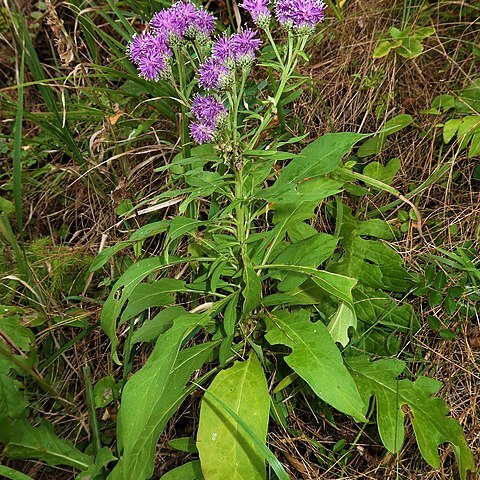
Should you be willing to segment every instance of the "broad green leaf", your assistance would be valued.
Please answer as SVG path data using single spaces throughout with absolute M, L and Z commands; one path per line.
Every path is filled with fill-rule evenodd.
M 120 388 L 117 384 L 115 379 L 111 374 L 100 379 L 95 385 L 93 389 L 93 397 L 94 403 L 96 408 L 102 408 L 111 403 L 118 394 Z
M 269 416 L 270 400 L 265 375 L 256 355 L 252 355 L 247 361 L 237 362 L 230 368 L 219 373 L 214 379 L 202 401 L 197 439 L 197 447 L 199 452 L 202 470 L 205 480 L 261 480 L 266 478 L 266 473 L 264 456 L 255 446 L 235 420 L 217 403 L 206 394 L 210 393 L 219 398 L 239 416 L 245 421 L 254 435 L 264 443 L 266 440 Z
M 104 478 L 103 471 L 105 466 L 109 463 L 117 459 L 108 447 L 102 447 L 98 452 L 95 458 L 94 464 L 87 469 L 80 473 L 76 478 L 76 480 L 99 480 Z
M 0 433 L 3 427 L 6 427 L 9 421 L 17 419 L 23 416 L 25 410 L 28 406 L 28 402 L 25 399 L 23 394 L 20 390 L 22 386 L 18 381 L 8 375 L 8 372 L 0 371 Z
M 362 144 L 357 153 L 358 157 L 362 158 L 380 153 L 386 141 L 386 137 L 403 129 L 413 123 L 413 116 L 406 114 L 400 114 L 388 120 L 382 128 L 378 135 L 368 139 Z
M 5 466 L 0 465 L 0 476 L 3 478 L 11 480 L 34 480 L 33 478 L 20 472 Z
M 249 313 L 259 306 L 260 304 L 262 293 L 262 284 L 260 279 L 250 263 L 245 263 L 243 274 L 244 288 L 242 292 L 244 299 L 243 309 L 244 315 Z
M 357 282 L 354 278 L 343 276 L 345 275 L 332 274 L 331 272 L 319 270 L 315 274 L 311 276 L 312 281 L 328 293 L 341 300 L 349 305 L 352 305 L 352 290 Z
M 167 263 L 162 257 L 154 257 L 141 260 L 130 267 L 125 272 L 117 281 L 114 285 L 104 305 L 101 313 L 100 322 L 102 328 L 110 339 L 111 343 L 112 357 L 115 362 L 119 364 L 116 348 L 118 344 L 116 333 L 117 320 L 124 305 L 138 284 L 151 274 L 171 265 L 185 262 L 185 259 L 178 259 L 170 257 Z
M 130 378 L 123 389 L 118 421 L 117 438 L 122 454 L 118 464 L 108 477 L 109 480 L 146 480 L 152 476 L 157 441 L 167 422 L 190 391 L 186 386 L 192 373 L 201 367 L 207 359 L 218 342 L 205 343 L 180 351 L 184 339 L 201 325 L 197 316 L 187 315 L 177 319 L 172 327 L 164 334 L 160 336 L 152 353 L 144 366 Z M 204 323 L 209 318 L 204 315 Z
M 217 172 L 213 171 L 206 171 L 201 167 L 187 171 L 184 175 L 184 178 L 187 184 L 194 187 L 209 187 L 213 191 L 217 190 L 225 183 L 225 179 L 232 175 L 221 175 Z
M 441 109 L 445 112 L 455 107 L 455 97 L 451 95 L 443 94 L 445 95 L 440 95 L 435 98 L 432 103 L 432 107 L 435 108 Z
M 378 239 L 392 240 L 395 238 L 393 228 L 382 220 L 378 219 L 360 221 L 353 217 L 350 210 L 344 206 L 344 216 L 340 234 L 340 244 L 344 251 L 337 263 L 331 265 L 330 269 L 337 273 L 358 279 L 360 283 L 372 288 L 400 292 L 406 292 L 412 285 L 412 277 L 403 267 L 403 259 L 397 252 Z
M 298 242 L 306 239 L 312 236 L 317 234 L 318 232 L 314 226 L 309 223 L 301 221 L 291 226 L 287 231 L 288 237 L 292 243 Z
M 197 448 L 195 439 L 191 437 L 184 437 L 182 438 L 177 438 L 173 439 L 168 442 L 169 447 L 176 450 L 184 452 L 195 453 L 199 453 Z
M 168 234 L 169 236 L 169 240 L 172 241 L 180 237 L 185 234 L 190 232 L 195 229 L 199 226 L 204 224 L 204 222 L 186 217 L 182 216 L 176 216 L 171 222 Z
M 408 114 L 399 114 L 386 122 L 381 131 L 381 133 L 385 135 L 389 135 L 397 132 L 403 129 L 412 124 L 414 120 L 412 116 Z
M 294 243 L 283 250 L 275 259 L 273 263 L 278 264 L 293 265 L 309 267 L 317 267 L 332 255 L 337 244 L 337 239 L 330 235 L 323 233 L 318 233 L 301 241 Z M 299 272 L 291 271 L 287 268 L 283 271 L 279 271 L 272 274 L 273 277 L 279 280 L 278 290 L 284 292 L 297 287 L 305 280 L 306 275 Z
M 263 182 L 271 176 L 276 157 L 268 157 L 266 158 L 257 158 L 255 161 L 246 163 L 243 170 L 244 178 L 244 190 L 248 196 L 254 195 L 255 187 L 260 185 L 259 189 L 263 189 Z M 296 155 L 289 155 L 289 159 Z M 281 154 L 285 152 L 277 152 Z
M 425 460 L 436 469 L 440 468 L 440 459 L 437 448 L 442 444 L 447 442 L 451 444 L 457 460 L 461 479 L 466 480 L 468 470 L 475 472 L 475 464 L 473 456 L 466 441 L 461 427 L 455 419 L 446 417 L 450 410 L 442 398 L 432 397 L 442 387 L 442 383 L 427 377 L 420 377 L 414 383 L 407 379 L 398 380 L 397 377 L 404 371 L 405 363 L 395 359 L 379 360 L 371 363 L 367 356 L 348 358 L 347 363 L 363 398 L 367 403 L 373 394 L 376 399 L 378 428 L 383 443 L 390 452 L 397 453 L 402 446 L 404 438 L 404 418 L 406 412 L 412 424 L 420 451 Z
M 201 470 L 200 463 L 197 459 L 196 461 L 189 462 L 173 469 L 168 472 L 161 477 L 160 480 L 203 480 L 204 478 Z
M 282 171 L 272 188 L 264 190 L 269 198 L 277 192 L 284 192 L 285 186 L 289 186 L 293 190 L 298 189 L 303 181 L 312 179 L 315 177 L 323 176 L 333 171 L 338 165 L 342 159 L 360 139 L 365 138 L 365 135 L 353 133 L 345 132 L 324 135 L 313 142 L 303 149 L 300 155 L 292 160 Z
M 445 123 L 443 130 L 443 139 L 446 144 L 448 144 L 453 138 L 457 132 L 459 127 L 462 122 L 462 119 L 451 119 L 446 122 Z
M 305 380 L 316 394 L 324 401 L 343 413 L 350 415 L 358 421 L 366 421 L 364 415 L 365 405 L 350 374 L 344 366 L 342 356 L 324 324 L 320 320 L 314 323 L 310 322 L 310 314 L 305 310 L 301 309 L 293 312 L 283 311 L 276 311 L 273 319 L 267 319 L 268 325 L 266 339 L 271 345 L 278 344 L 286 345 L 292 349 L 292 353 L 285 357 L 285 361 L 299 376 Z
M 277 204 L 293 204 L 299 202 L 313 202 L 317 204 L 327 197 L 332 196 L 340 192 L 342 189 L 344 182 L 324 177 L 313 177 L 304 180 L 293 188 L 291 184 L 285 184 L 265 189 L 261 189 L 255 196 Z
M 355 279 L 323 270 L 318 270 L 314 268 L 294 265 L 271 264 L 267 266 L 270 269 L 285 270 L 287 269 L 293 272 L 299 272 L 307 275 L 316 286 L 333 296 L 345 302 L 349 305 L 353 306 L 352 298 L 352 294 L 351 292 L 356 283 Z
M 5 317 L 0 315 L 0 329 L 9 337 L 18 348 L 25 352 L 29 352 L 35 341 L 34 336 L 31 330 L 23 325 L 22 324 L 19 315 L 5 316 Z
M 317 176 L 324 175 L 333 171 L 338 165 L 342 159 L 353 147 L 360 139 L 365 138 L 365 135 L 356 133 L 347 132 L 327 134 L 317 139 L 302 150 L 300 156 L 292 160 L 282 171 L 278 180 L 282 183 L 289 183 L 298 182 L 304 179 Z
M 90 272 L 93 272 L 99 269 L 107 263 L 107 261 L 120 251 L 140 241 L 142 241 L 150 237 L 164 232 L 168 229 L 169 221 L 159 221 L 143 226 L 133 233 L 128 241 L 119 242 L 112 246 L 107 248 L 98 254 L 93 261 L 90 267 Z
M 132 344 L 143 342 L 151 342 L 156 341 L 159 336 L 167 331 L 172 326 L 175 319 L 185 315 L 189 315 L 187 311 L 183 307 L 175 305 L 164 309 L 160 312 L 151 320 L 147 319 L 134 333 L 131 340 Z M 201 315 L 197 315 L 197 320 L 201 321 Z
M 262 233 L 262 240 L 250 256 L 254 264 L 266 264 L 274 250 L 283 239 L 287 230 L 294 225 L 304 220 L 312 218 L 316 207 L 316 203 L 306 202 L 299 202 L 295 204 L 285 204 L 276 206 L 273 218 L 274 228 L 268 231 Z
M 417 38 L 413 37 L 407 37 L 403 39 L 400 47 L 396 50 L 400 56 L 407 59 L 411 59 L 417 57 L 423 52 L 424 48 L 421 42 Z
M 15 422 L 12 428 L 9 440 L 2 453 L 9 458 L 16 459 L 26 459 L 30 458 L 45 461 L 49 466 L 63 465 L 70 466 L 83 471 L 93 464 L 93 458 L 83 453 L 79 450 L 70 442 L 64 439 L 57 437 L 51 425 L 45 422 L 36 427 L 29 424 L 27 420 L 23 419 Z
M 385 144 L 386 140 L 386 135 L 379 135 L 370 138 L 365 141 L 360 147 L 357 152 L 357 156 L 360 158 L 364 158 L 373 155 L 379 154 L 382 150 Z
M 345 303 L 342 302 L 339 306 L 336 312 L 332 317 L 327 327 L 328 330 L 334 342 L 338 342 L 345 348 L 349 342 L 348 330 L 352 326 L 355 330 L 357 326 L 357 320 L 356 315 L 353 309 Z
M 435 28 L 433 27 L 423 27 L 419 28 L 416 28 L 414 32 L 415 37 L 420 40 L 422 40 L 431 36 L 435 34 Z
M 129 297 L 127 305 L 122 314 L 120 323 L 123 323 L 142 312 L 148 308 L 169 305 L 175 302 L 174 294 L 177 292 L 185 292 L 185 282 L 177 279 L 167 278 L 162 278 L 150 283 L 141 283 L 134 288 Z
M 472 115 L 464 118 L 458 129 L 457 134 L 457 140 L 458 138 L 460 148 L 466 148 L 473 134 L 480 131 L 480 115 Z
M 363 322 L 359 321 L 357 325 L 356 334 L 351 340 L 351 348 L 356 351 L 366 354 L 371 354 L 377 357 L 391 357 L 399 354 L 402 342 L 402 338 L 398 335 L 396 335 L 396 331 L 390 331 L 383 326 L 373 327 Z
M 458 96 L 455 100 L 455 106 L 456 110 L 460 113 L 470 114 L 474 111 L 478 113 L 480 110 L 480 79 L 476 78 L 468 87 L 460 91 Z
M 472 136 L 471 143 L 468 153 L 468 158 L 472 158 L 480 156 L 480 132 L 476 133 Z
M 396 175 L 400 169 L 401 163 L 399 158 L 392 158 L 385 166 L 378 162 L 371 162 L 363 169 L 363 174 L 370 177 L 381 181 L 385 183 L 390 184 L 393 179 Z
M 407 303 L 401 303 L 388 295 L 388 294 L 380 290 L 374 290 L 364 286 L 360 286 L 353 291 L 354 302 L 356 314 L 359 319 L 369 325 L 374 326 L 378 324 L 386 326 L 403 332 L 407 332 L 411 330 L 416 331 L 420 328 L 420 326 L 411 305 Z
M 373 54 L 373 58 L 381 58 L 387 56 L 390 52 L 391 50 L 396 48 L 401 45 L 401 42 L 397 41 L 391 42 L 393 41 L 386 40 L 382 40 L 376 47 Z

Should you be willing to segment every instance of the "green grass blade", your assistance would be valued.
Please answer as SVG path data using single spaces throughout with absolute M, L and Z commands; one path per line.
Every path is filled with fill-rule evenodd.
M 13 167 L 13 193 L 17 226 L 20 237 L 23 237 L 22 198 L 22 168 L 21 151 L 22 143 L 23 121 L 23 95 L 24 91 L 22 87 L 18 87 L 18 105 L 15 122 L 14 131 Z M 18 77 L 18 82 L 21 86 L 24 80 L 25 62 L 25 52 L 23 47 L 21 51 L 20 69 Z

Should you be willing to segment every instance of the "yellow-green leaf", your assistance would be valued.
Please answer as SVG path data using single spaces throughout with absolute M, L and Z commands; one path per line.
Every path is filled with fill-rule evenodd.
M 264 456 L 233 417 L 207 395 L 202 401 L 197 439 L 197 447 L 199 452 L 202 470 L 205 480 L 262 480 L 266 477 Z M 214 380 L 207 391 L 220 399 L 247 424 L 253 434 L 264 443 L 267 433 L 270 403 L 267 384 L 262 368 L 256 356 L 252 355 L 247 361 L 237 362 L 230 368 L 219 373 Z
M 364 421 L 365 405 L 350 374 L 344 365 L 342 356 L 326 327 L 321 321 L 311 323 L 309 312 L 302 309 L 294 312 L 282 311 L 275 312 L 274 320 L 268 320 L 268 332 L 265 339 L 271 344 L 282 344 L 292 348 L 292 353 L 285 357 L 286 363 L 301 377 L 309 384 L 312 389 L 320 398 L 340 411 L 353 417 L 359 421 Z

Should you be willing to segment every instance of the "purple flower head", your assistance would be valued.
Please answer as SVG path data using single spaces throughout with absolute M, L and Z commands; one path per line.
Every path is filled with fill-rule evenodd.
M 146 33 L 135 36 L 130 43 L 127 50 L 128 55 L 135 64 L 139 64 L 145 56 L 151 56 L 156 54 L 163 55 L 167 57 L 172 56 L 172 52 L 168 46 L 166 40 L 163 36 L 154 35 Z
M 185 31 L 185 19 L 177 17 L 174 13 L 172 8 L 170 9 L 162 10 L 154 15 L 150 23 L 155 32 L 160 35 L 166 38 L 170 39 L 174 36 L 178 37 L 182 37 Z
M 190 123 L 190 131 L 192 136 L 196 143 L 200 144 L 212 141 L 221 129 L 227 116 L 227 110 L 217 96 L 211 95 L 201 96 L 203 95 L 196 94 L 193 99 L 191 112 L 195 116 L 196 121 Z
M 226 62 L 228 59 L 233 58 L 233 44 L 232 37 L 228 36 L 224 34 L 224 35 L 218 38 L 215 42 L 213 46 L 213 56 L 220 62 Z
M 212 141 L 215 135 L 215 127 L 205 122 L 190 122 L 190 133 L 192 137 L 197 144 L 201 144 L 206 143 Z
M 312 33 L 318 23 L 320 23 L 324 18 L 324 13 L 326 6 L 321 0 L 276 0 L 276 14 L 279 21 L 282 25 L 289 29 L 293 29 L 299 33 Z
M 194 30 L 196 34 L 200 34 L 208 38 L 213 32 L 215 27 L 215 20 L 213 16 L 208 12 L 202 9 L 198 9 L 195 13 L 194 17 L 191 22 L 190 27 Z
M 220 90 L 226 87 L 231 80 L 232 74 L 228 67 L 218 61 L 216 57 L 212 56 L 202 64 L 199 70 L 199 85 L 206 90 Z
M 204 96 L 196 94 L 193 99 L 191 113 L 199 120 L 206 123 L 210 123 L 215 126 L 216 126 L 219 120 L 227 114 L 225 107 L 217 97 L 213 95 L 208 95 Z
M 194 37 L 198 34 L 209 37 L 214 29 L 214 17 L 209 13 L 202 9 L 196 9 L 195 5 L 188 1 L 179 1 L 174 4 L 168 9 L 163 10 L 157 13 L 152 19 L 151 24 L 157 33 L 166 37 L 172 42 L 185 39 L 187 37 Z
M 252 60 L 255 58 L 255 55 L 260 46 L 261 42 L 259 38 L 254 38 L 256 33 L 256 32 L 248 28 L 245 28 L 239 33 L 232 35 L 231 40 L 234 59 L 238 61 L 247 57 Z
M 252 18 L 254 23 L 261 28 L 266 28 L 269 23 L 271 15 L 268 5 L 270 0 L 244 0 L 240 7 L 244 8 L 250 14 Z
M 162 78 L 166 77 L 170 71 L 170 66 L 166 59 L 165 55 L 160 54 L 156 53 L 152 53 L 142 56 L 138 64 L 139 75 L 148 80 L 152 80 L 157 81 Z

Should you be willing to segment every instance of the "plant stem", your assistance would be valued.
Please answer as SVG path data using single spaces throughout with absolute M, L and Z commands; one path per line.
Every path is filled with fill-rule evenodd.
M 265 29 L 265 31 L 266 35 L 273 49 L 278 61 L 282 67 L 282 68 L 286 68 L 283 60 L 279 52 L 272 36 L 271 33 L 269 26 Z
M 286 65 L 283 69 L 278 90 L 267 113 L 264 117 L 249 145 L 247 150 L 254 149 L 262 133 L 269 125 L 279 104 L 281 98 L 289 79 L 296 67 L 298 60 L 298 52 L 304 48 L 307 38 L 305 37 L 296 39 L 295 46 L 293 48 L 294 39 L 293 35 L 289 32 L 289 39 Z
M 245 242 L 247 238 L 245 211 L 244 199 L 243 197 L 244 193 L 243 188 L 243 166 L 239 165 L 235 172 L 235 176 L 236 180 L 235 185 L 235 196 L 237 200 L 237 204 L 235 210 L 236 214 L 237 226 L 237 238 L 240 248 L 240 264 L 244 264 L 246 252 L 245 251 Z
M 101 450 L 102 446 L 100 438 L 100 434 L 99 427 L 95 406 L 93 394 L 93 388 L 91 376 L 90 367 L 86 366 L 82 368 L 85 384 L 87 402 L 90 420 L 90 425 L 92 437 L 93 442 L 92 442 L 95 455 Z
M 180 87 L 179 92 L 181 96 L 181 106 L 180 129 L 180 134 L 182 146 L 182 158 L 189 158 L 191 154 L 190 149 L 190 140 L 188 128 L 187 105 L 186 99 L 184 98 L 183 94 L 186 90 L 186 72 L 183 54 L 179 48 L 174 49 L 178 67 Z

